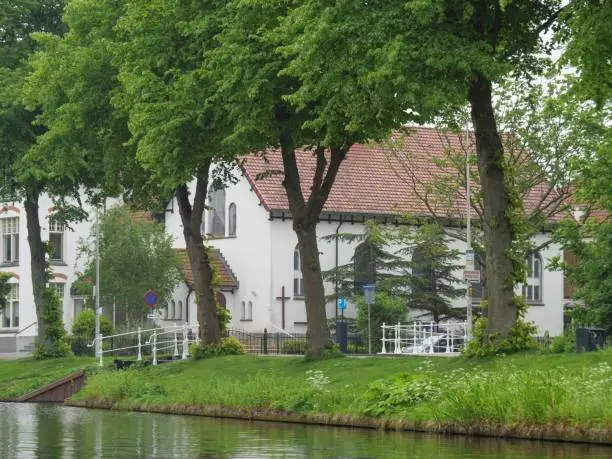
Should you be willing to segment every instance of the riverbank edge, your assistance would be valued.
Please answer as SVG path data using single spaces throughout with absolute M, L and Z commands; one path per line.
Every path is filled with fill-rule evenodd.
M 484 422 L 469 424 L 426 422 L 419 422 L 386 418 L 371 418 L 319 413 L 299 414 L 266 409 L 253 409 L 228 407 L 171 405 L 161 406 L 132 405 L 128 407 L 124 407 L 95 400 L 68 400 L 63 404 L 75 407 L 111 410 L 208 417 L 255 421 L 276 422 L 355 428 L 378 429 L 393 431 L 403 431 L 501 438 L 612 445 L 612 431 L 588 429 L 563 425 L 540 425 L 521 423 L 513 425 L 495 424 Z

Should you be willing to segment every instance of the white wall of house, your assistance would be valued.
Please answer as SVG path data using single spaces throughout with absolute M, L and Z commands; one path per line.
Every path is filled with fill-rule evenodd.
M 271 248 L 271 223 L 268 219 L 268 215 L 245 178 L 241 177 L 236 185 L 231 186 L 226 190 L 225 209 L 225 237 L 207 237 L 207 243 L 221 251 L 239 282 L 239 288 L 232 292 L 228 291 L 222 292 L 226 299 L 226 305 L 232 316 L 230 327 L 254 331 L 269 328 L 272 314 L 271 269 L 272 265 Z M 185 248 L 182 226 L 176 200 L 167 209 L 174 207 L 174 212 L 166 212 L 166 231 L 174 236 L 174 248 Z M 236 235 L 229 236 L 229 206 L 235 202 L 237 215 Z M 192 298 L 191 302 L 190 321 L 196 321 L 196 307 Z M 205 211 L 204 220 L 206 232 L 210 211 Z
M 18 321 L 13 316 L 7 324 L 5 315 L 0 324 L 0 337 L 14 336 L 20 330 L 19 337 L 35 337 L 37 333 L 36 316 L 32 290 L 30 249 L 27 239 L 27 234 L 26 214 L 22 204 L 18 202 L 0 202 L 0 234 L 4 219 L 18 219 L 18 261 L 14 256 L 16 247 L 11 247 L 13 254 L 12 261 L 8 263 L 5 243 L 6 235 L 2 234 L 0 249 L 0 271 L 13 274 L 9 283 L 18 285 L 19 296 L 18 301 L 19 306 Z M 70 295 L 70 287 L 76 278 L 76 273 L 82 270 L 84 261 L 78 259 L 78 248 L 80 241 L 88 237 L 93 221 L 93 213 L 91 213 L 89 221 L 73 224 L 61 232 L 61 259 L 52 260 L 53 277 L 51 282 L 58 285 L 58 289 L 63 292 L 62 302 L 64 326 L 69 330 L 74 319 L 74 302 Z M 49 217 L 53 212 L 52 200 L 44 194 L 39 201 L 39 215 L 42 240 L 48 242 L 50 230 Z

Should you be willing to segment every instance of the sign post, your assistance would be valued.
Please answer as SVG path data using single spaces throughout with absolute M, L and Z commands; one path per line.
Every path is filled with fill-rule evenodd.
M 147 314 L 148 319 L 154 320 L 156 316 L 155 313 L 155 308 L 159 301 L 159 297 L 155 291 L 150 290 L 145 293 L 143 299 L 144 303 L 148 305 L 151 309 L 151 313 Z
M 364 291 L 364 295 L 365 301 L 368 306 L 368 353 L 372 355 L 371 346 L 371 305 L 374 304 L 375 299 L 375 295 L 376 285 L 374 284 L 364 284 L 362 287 Z
M 341 321 L 336 323 L 336 328 L 337 340 L 339 344 L 341 352 L 347 353 L 347 338 L 348 333 L 346 321 L 345 323 L 344 318 L 344 311 L 346 308 L 346 299 L 342 297 L 338 297 L 337 309 L 341 311 Z

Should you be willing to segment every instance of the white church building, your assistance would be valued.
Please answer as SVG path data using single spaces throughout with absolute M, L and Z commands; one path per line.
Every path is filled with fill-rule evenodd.
M 282 171 L 282 161 L 279 153 L 271 152 L 266 158 L 248 157 L 237 171 L 238 183 L 210 194 L 209 207 L 204 216 L 203 232 L 209 245 L 214 248 L 214 262 L 224 281 L 218 298 L 232 313 L 231 327 L 257 332 L 283 329 L 290 333 L 306 333 L 306 312 L 297 241 L 282 180 L 282 174 L 265 172 Z M 434 166 L 434 158 L 442 159 L 446 147 L 458 147 L 455 138 L 442 137 L 434 129 L 416 128 L 409 137 L 397 138 L 387 146 L 377 145 L 355 145 L 342 164 L 317 228 L 321 266 L 323 271 L 351 263 L 357 243 L 322 239 L 338 232 L 362 233 L 369 218 L 390 225 L 398 223 L 403 215 L 431 216 L 431 209 L 425 205 L 422 195 L 426 185 L 441 170 Z M 517 295 L 524 294 L 529 305 L 527 319 L 535 322 L 541 334 L 560 335 L 563 330 L 564 279 L 562 271 L 549 271 L 546 266 L 553 257 L 562 255 L 560 246 L 551 243 L 525 261 L 529 264 L 529 276 L 524 287 L 517 290 Z M 175 236 L 175 247 L 183 250 L 185 246 L 176 200 L 166 207 L 165 223 L 167 232 Z M 179 316 L 194 322 L 197 313 L 187 284 L 178 288 L 174 303 L 185 309 Z M 298 164 L 304 193 L 307 197 L 314 170 L 314 159 L 309 152 L 298 153 Z M 448 220 L 465 221 L 465 196 L 457 196 L 455 202 L 437 209 Z M 525 198 L 525 207 L 529 212 L 549 189 L 531 190 Z M 539 233 L 534 238 L 535 245 L 539 246 L 550 240 L 551 233 Z M 464 253 L 466 248 L 465 242 L 453 238 L 450 245 Z M 327 316 L 332 319 L 337 312 L 335 301 L 327 303 Z M 349 303 L 345 312 L 348 317 L 355 317 L 354 305 Z M 327 283 L 326 288 L 328 295 L 334 294 L 334 285 Z M 475 284 L 474 293 L 480 295 L 483 287 Z M 480 304 L 480 296 L 471 298 L 474 305 Z M 465 307 L 465 299 L 458 299 L 456 305 Z M 398 161 L 399 157 L 410 157 L 410 162 Z M 457 280 L 461 279 L 462 273 L 457 271 Z
M 264 174 L 265 178 L 257 180 L 266 171 L 282 171 L 281 154 L 270 152 L 265 159 L 250 155 L 236 170 L 238 181 L 225 189 L 211 192 L 202 230 L 208 244 L 213 248 L 212 261 L 220 280 L 218 301 L 232 312 L 231 327 L 248 331 L 285 330 L 290 333 L 306 333 L 306 317 L 303 286 L 297 242 L 282 181 L 282 174 Z M 398 224 L 403 216 L 432 216 L 432 207 L 425 205 L 423 195 L 436 174 L 447 173 L 452 178 L 453 169 L 444 171 L 434 165 L 434 158 L 442 159 L 447 148 L 459 147 L 457 139 L 440 136 L 434 129 L 415 128 L 410 136 L 397 136 L 387 145 L 354 145 L 341 167 L 317 228 L 320 239 L 338 232 L 362 233 L 369 218 L 388 225 Z M 36 318 L 32 294 L 25 214 L 21 204 L 0 198 L 0 272 L 10 273 L 11 290 L 8 309 L 0 314 L 0 353 L 29 349 L 36 335 Z M 558 244 L 550 243 L 526 261 L 530 268 L 527 283 L 517 294 L 524 294 L 529 305 L 527 318 L 535 322 L 540 334 L 560 335 L 563 330 L 564 283 L 563 272 L 547 270 L 549 260 L 563 254 Z M 70 230 L 48 221 L 53 211 L 50 199 L 43 197 L 39 203 L 43 240 L 52 240 L 56 248 L 52 262 L 54 276 L 52 282 L 63 298 L 64 321 L 68 329 L 83 305 L 83 298 L 75 297 L 70 288 L 80 270 L 77 259 L 78 240 L 89 235 L 93 220 L 76 225 Z M 181 256 L 185 281 L 176 288 L 173 300 L 159 315 L 159 323 L 195 322 L 197 317 L 191 270 L 187 259 L 177 203 L 173 198 L 166 207 L 163 220 L 166 231 L 174 237 L 174 245 Z M 321 240 L 319 244 L 321 267 L 325 271 L 351 262 L 357 243 L 352 243 Z M 448 222 L 465 221 L 465 196 L 459 195 L 435 210 Z M 297 155 L 304 193 L 307 197 L 314 170 L 312 153 L 302 152 Z M 547 190 L 533 189 L 524 199 L 527 212 L 536 205 Z M 550 232 L 535 235 L 535 244 L 539 246 L 550 240 Z M 336 315 L 336 304 L 332 300 L 327 306 L 328 319 Z M 466 243 L 455 239 L 450 245 L 465 253 Z M 344 315 L 351 317 L 355 315 L 354 305 L 349 303 Z M 332 295 L 335 286 L 326 284 L 327 293 Z M 456 306 L 465 305 L 465 299 L 459 299 Z M 472 303 L 479 304 L 480 298 L 475 296 Z M 473 292 L 482 292 L 476 285 Z

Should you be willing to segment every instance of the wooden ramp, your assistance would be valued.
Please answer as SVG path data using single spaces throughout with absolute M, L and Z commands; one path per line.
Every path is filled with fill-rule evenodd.
M 84 370 L 81 370 L 55 382 L 49 384 L 37 390 L 24 395 L 18 398 L 17 401 L 22 402 L 63 402 L 68 398 L 75 394 L 84 386 L 85 376 Z

